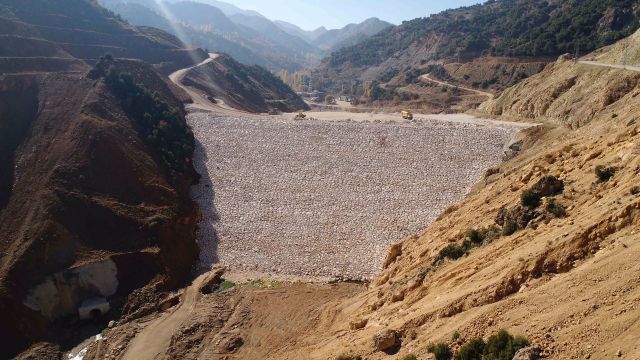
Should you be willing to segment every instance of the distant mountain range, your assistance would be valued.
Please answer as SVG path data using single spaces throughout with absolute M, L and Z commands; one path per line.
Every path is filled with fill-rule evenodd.
M 184 41 L 211 51 L 226 52 L 242 63 L 261 65 L 273 71 L 284 69 L 290 71 L 296 71 L 303 68 L 317 65 L 323 57 L 345 46 L 351 46 L 393 25 L 375 18 L 368 19 L 360 24 L 350 24 L 341 29 L 328 30 L 322 27 L 312 31 L 306 31 L 295 25 L 281 21 L 272 21 L 254 11 L 241 9 L 233 5 L 215 0 L 203 0 L 193 1 L 171 0 L 160 2 L 149 0 L 98 0 L 101 5 L 118 14 L 134 25 L 156 27 L 176 35 Z
M 417 99 L 415 106 L 425 108 L 422 100 L 434 98 L 432 88 L 439 83 L 425 80 L 425 76 L 450 84 L 441 89 L 443 93 L 450 87 L 472 88 L 497 92 L 543 69 L 545 65 L 565 53 L 587 53 L 632 34 L 640 25 L 640 9 L 634 0 L 514 0 L 510 1 L 488 1 L 483 4 L 449 10 L 427 17 L 406 21 L 398 26 L 387 28 L 368 38 L 333 52 L 312 72 L 311 81 L 319 89 L 334 93 L 345 93 L 357 97 L 362 96 L 367 102 L 384 101 L 391 102 L 398 99 Z M 448 103 L 456 103 L 461 99 L 457 94 L 461 89 L 454 89 L 455 93 L 450 98 Z M 321 41 L 322 35 L 315 42 Z

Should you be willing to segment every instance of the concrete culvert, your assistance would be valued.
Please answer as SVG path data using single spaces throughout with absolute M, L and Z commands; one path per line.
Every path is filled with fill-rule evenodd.
M 109 303 L 106 298 L 99 297 L 97 298 L 93 298 L 87 299 L 83 301 L 78 309 L 78 315 L 81 320 L 87 320 L 96 319 L 100 317 L 109 311 L 110 307 Z

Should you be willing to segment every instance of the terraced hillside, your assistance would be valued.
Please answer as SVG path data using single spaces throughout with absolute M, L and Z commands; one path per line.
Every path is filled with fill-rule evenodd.
M 0 7 L 0 70 L 5 73 L 70 71 L 84 71 L 102 55 L 109 53 L 116 57 L 140 59 L 150 64 L 156 64 L 161 71 L 167 74 L 172 71 L 200 61 L 206 57 L 203 51 L 195 49 L 185 49 L 183 44 L 176 38 L 157 29 L 131 26 L 119 19 L 112 13 L 89 1 L 81 0 L 73 0 L 61 3 L 40 0 L 26 2 L 18 0 L 6 0 Z

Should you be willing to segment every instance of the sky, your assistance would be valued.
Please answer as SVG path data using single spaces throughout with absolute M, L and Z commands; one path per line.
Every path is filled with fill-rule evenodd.
M 329 29 L 342 27 L 350 23 L 358 23 L 370 17 L 376 17 L 394 24 L 399 24 L 403 21 L 426 16 L 451 8 L 473 5 L 484 1 L 482 0 L 451 0 L 447 1 L 437 0 L 222 0 L 246 10 L 255 10 L 272 20 L 283 20 L 294 24 L 306 30 L 312 30 L 324 25 Z

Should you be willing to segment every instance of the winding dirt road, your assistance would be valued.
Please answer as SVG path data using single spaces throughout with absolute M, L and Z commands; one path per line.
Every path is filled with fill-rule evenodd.
M 169 79 L 175 84 L 184 90 L 192 98 L 193 102 L 190 106 L 201 110 L 212 111 L 218 111 L 222 110 L 233 111 L 238 111 L 225 104 L 223 100 L 219 99 L 215 99 L 216 103 L 211 102 L 207 97 L 207 95 L 191 87 L 184 85 L 182 82 L 187 73 L 191 70 L 211 62 L 217 58 L 220 54 L 213 53 L 209 53 L 209 57 L 200 63 L 190 67 L 179 70 L 169 75 Z
M 471 88 L 461 86 L 449 83 L 439 80 L 433 78 L 428 75 L 430 74 L 426 74 L 419 77 L 423 81 L 427 81 L 434 82 L 441 85 L 454 88 L 457 88 L 471 92 L 481 95 L 489 97 L 489 99 L 493 99 L 494 97 L 493 93 L 486 92 Z

